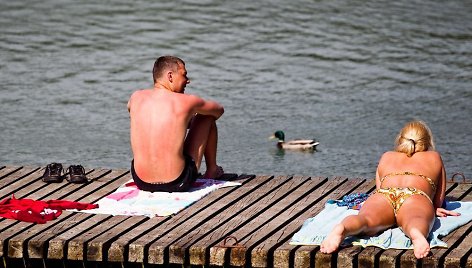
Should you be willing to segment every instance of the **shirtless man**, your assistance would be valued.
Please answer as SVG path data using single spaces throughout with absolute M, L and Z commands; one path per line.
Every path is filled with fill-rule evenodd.
M 154 88 L 150 89 L 139 90 L 133 93 L 128 103 L 128 110 L 130 114 L 130 129 L 131 147 L 134 159 L 131 164 L 131 172 L 136 185 L 142 190 L 153 192 L 158 191 L 174 192 L 187 190 L 197 178 L 199 169 L 204 155 L 206 166 L 205 178 L 217 178 L 223 174 L 222 168 L 216 164 L 217 140 L 217 129 L 215 121 L 225 112 L 223 106 L 213 101 L 206 100 L 194 95 L 184 94 L 186 85 L 190 83 L 184 63 L 181 59 L 171 56 L 163 56 L 156 60 L 153 70 Z

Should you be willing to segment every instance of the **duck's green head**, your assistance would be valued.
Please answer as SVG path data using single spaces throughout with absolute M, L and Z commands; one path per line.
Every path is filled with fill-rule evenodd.
M 285 140 L 285 136 L 283 131 L 279 130 L 278 130 L 274 133 L 274 137 L 278 139 L 279 141 L 283 141 Z

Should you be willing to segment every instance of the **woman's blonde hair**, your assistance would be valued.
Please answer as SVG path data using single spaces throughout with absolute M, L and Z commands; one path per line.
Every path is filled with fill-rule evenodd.
M 411 157 L 414 153 L 418 152 L 431 150 L 435 150 L 435 147 L 431 130 L 424 121 L 416 120 L 406 123 L 398 135 L 395 140 L 395 151 L 399 152 L 406 153 L 408 157 Z

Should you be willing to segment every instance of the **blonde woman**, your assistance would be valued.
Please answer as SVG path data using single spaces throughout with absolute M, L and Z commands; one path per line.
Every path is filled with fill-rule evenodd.
M 445 186 L 446 174 L 440 154 L 435 149 L 432 133 L 428 126 L 423 121 L 413 121 L 406 124 L 399 133 L 395 141 L 395 151 L 390 151 L 383 154 L 379 162 L 376 173 L 376 191 L 366 201 L 361 208 L 358 215 L 348 216 L 341 223 L 336 225 L 331 232 L 321 244 L 320 251 L 324 253 L 331 253 L 337 250 L 339 246 L 346 236 L 360 234 L 373 235 L 397 224 L 412 241 L 416 258 L 424 258 L 430 253 L 430 247 L 427 238 L 434 222 L 435 215 L 440 217 L 451 216 L 458 216 L 459 213 L 446 210 L 442 206 L 445 196 Z

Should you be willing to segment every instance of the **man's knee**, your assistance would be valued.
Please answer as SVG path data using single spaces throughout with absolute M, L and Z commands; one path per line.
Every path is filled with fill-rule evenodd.
M 196 116 L 195 114 L 194 120 L 199 121 L 205 121 L 216 122 L 215 117 L 208 115 L 197 114 Z
M 216 121 L 214 117 L 213 116 L 197 114 L 193 119 L 191 124 L 190 128 L 200 129 L 216 127 Z

